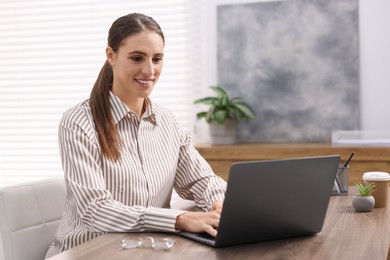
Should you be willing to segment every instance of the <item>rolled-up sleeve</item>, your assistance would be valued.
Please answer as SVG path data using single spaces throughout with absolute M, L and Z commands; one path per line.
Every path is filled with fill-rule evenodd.
M 216 175 L 214 173 L 207 161 L 202 157 L 192 144 L 190 136 L 179 126 L 180 141 L 181 140 L 177 173 L 175 184 L 175 189 L 180 196 L 186 199 L 194 200 L 197 206 L 207 211 L 212 207 L 212 203 L 217 200 L 223 201 L 225 197 L 226 187 L 226 183 L 223 179 Z

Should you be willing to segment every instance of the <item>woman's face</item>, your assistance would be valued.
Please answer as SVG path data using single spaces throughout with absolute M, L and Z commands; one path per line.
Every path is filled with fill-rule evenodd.
M 117 52 L 113 52 L 113 50 L 108 46 L 106 52 L 108 62 L 110 63 L 113 69 L 113 77 L 114 75 L 112 90 L 115 95 L 116 95 L 128 104 L 137 104 L 137 102 L 149 96 L 160 75 L 163 64 L 163 55 L 164 43 L 162 37 L 158 34 L 152 31 L 145 30 L 126 39 L 119 48 Z

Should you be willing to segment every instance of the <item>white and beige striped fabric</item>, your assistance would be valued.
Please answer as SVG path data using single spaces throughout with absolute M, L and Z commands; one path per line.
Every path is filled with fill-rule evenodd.
M 214 200 L 223 200 L 227 184 L 214 174 L 211 168 L 192 145 L 189 135 L 177 123 L 170 111 L 146 99 L 147 109 L 140 120 L 115 94 L 110 93 L 110 102 L 113 118 L 122 141 L 121 159 L 115 162 L 102 156 L 90 109 L 88 100 L 67 111 L 62 118 L 59 128 L 59 143 L 67 190 L 67 198 L 63 217 L 54 241 L 48 252 L 48 257 L 68 249 L 107 232 L 148 231 L 175 231 L 175 219 L 184 211 L 170 209 L 170 200 L 173 187 L 182 198 L 194 200 L 198 207 L 209 210 Z

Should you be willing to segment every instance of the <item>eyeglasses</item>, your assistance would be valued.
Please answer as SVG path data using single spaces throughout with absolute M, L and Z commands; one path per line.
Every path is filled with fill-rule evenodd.
M 132 239 L 125 239 L 121 241 L 121 245 L 120 250 L 123 250 L 137 248 L 144 248 L 160 250 L 169 250 L 174 246 L 176 242 L 174 239 L 168 238 L 154 238 L 149 236 L 149 237 L 140 238 Z

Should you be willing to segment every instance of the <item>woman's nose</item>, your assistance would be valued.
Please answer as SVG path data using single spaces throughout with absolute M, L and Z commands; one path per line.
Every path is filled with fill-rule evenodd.
M 151 76 L 155 74 L 155 70 L 154 65 L 152 61 L 148 61 L 144 63 L 142 68 L 142 72 L 144 75 Z

